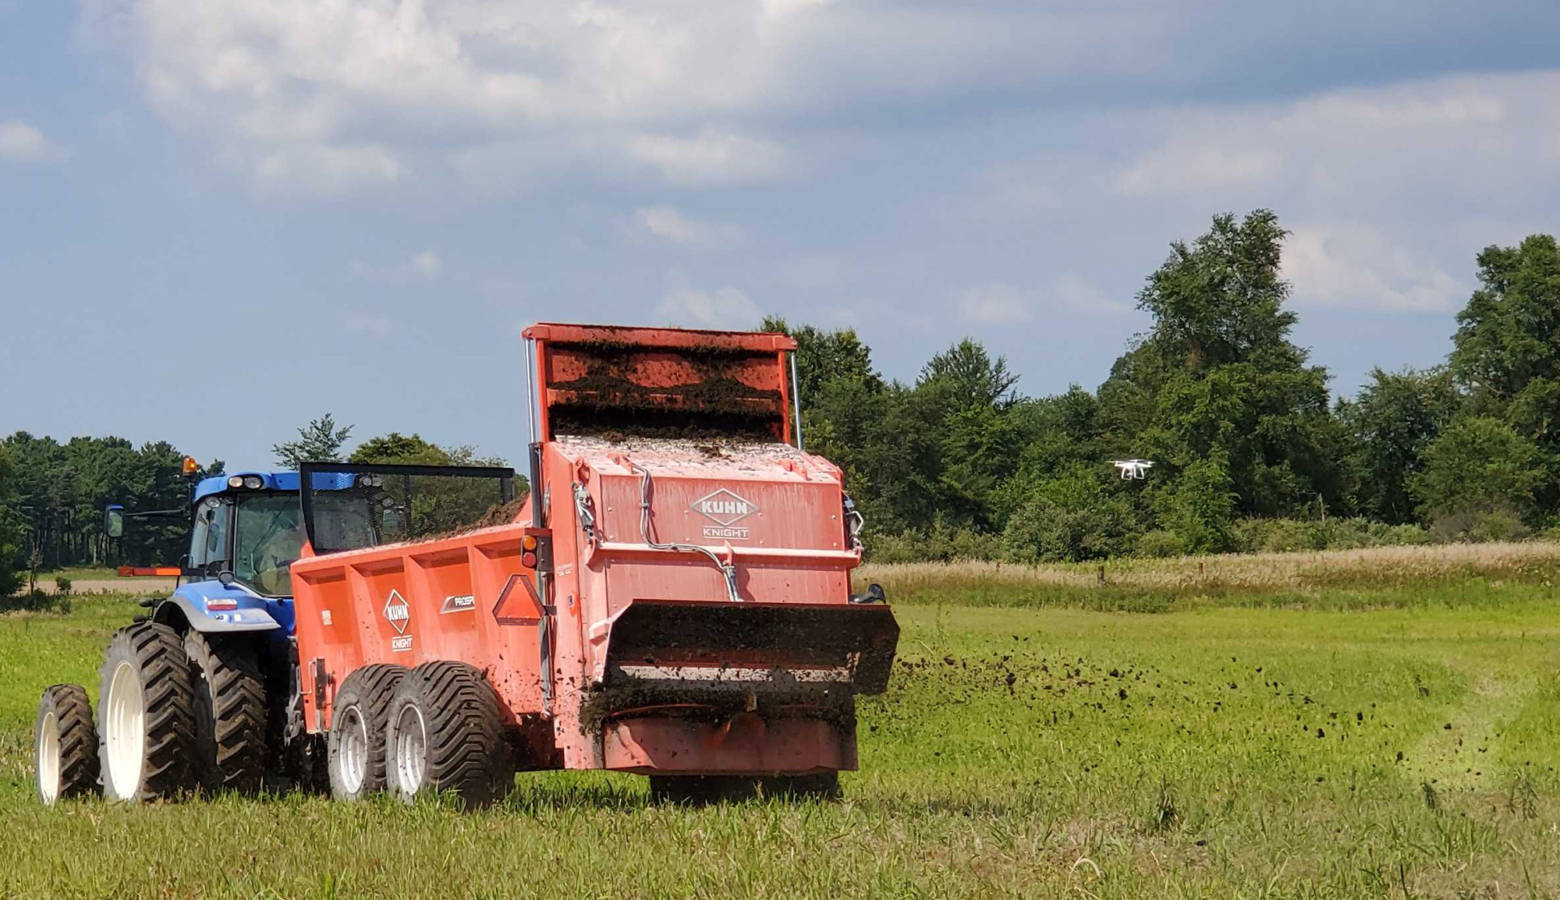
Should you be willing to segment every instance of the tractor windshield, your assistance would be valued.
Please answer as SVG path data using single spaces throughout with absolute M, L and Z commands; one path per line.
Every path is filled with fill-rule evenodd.
M 308 536 L 314 552 L 320 555 L 404 541 L 423 540 L 486 524 L 503 524 L 514 519 L 519 507 L 509 508 L 515 496 L 513 470 L 506 467 L 483 467 L 306 463 L 301 467 L 302 503 Z
M 289 596 L 291 592 L 289 565 L 300 556 L 304 535 L 298 497 L 291 493 L 268 493 L 242 496 L 237 502 L 233 566 L 234 575 L 240 581 L 269 596 Z

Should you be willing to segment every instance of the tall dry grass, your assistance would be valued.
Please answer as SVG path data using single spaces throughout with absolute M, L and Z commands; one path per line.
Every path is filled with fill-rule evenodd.
M 1218 555 L 1159 559 L 1129 559 L 1087 564 L 1020 565 L 979 561 L 944 563 L 865 564 L 857 572 L 858 583 L 876 582 L 906 590 L 978 586 L 989 589 L 1032 590 L 1048 594 L 1096 589 L 1173 594 L 1256 594 L 1320 588 L 1379 588 L 1477 578 L 1541 583 L 1560 578 L 1560 542 L 1500 543 L 1428 545 L 1328 551 Z

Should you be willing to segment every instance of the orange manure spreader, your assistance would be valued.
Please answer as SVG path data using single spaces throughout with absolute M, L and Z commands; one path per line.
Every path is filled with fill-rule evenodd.
M 860 519 L 844 490 L 840 468 L 801 449 L 791 337 L 772 334 L 538 324 L 525 331 L 532 395 L 529 493 L 523 503 L 494 507 L 475 528 L 454 510 L 486 508 L 505 496 L 508 471 L 320 464 L 302 472 L 304 522 L 313 555 L 291 564 L 296 606 L 297 680 L 303 727 L 326 738 L 326 767 L 333 794 L 348 799 L 386 788 L 406 797 L 451 790 L 468 803 L 490 802 L 508 788 L 516 770 L 598 769 L 647 775 L 657 797 L 696 799 L 754 792 L 828 797 L 838 791 L 837 772 L 857 767 L 854 697 L 885 690 L 899 629 L 878 587 L 853 598 L 849 573 L 861 560 Z M 333 472 L 387 494 L 382 506 L 340 503 L 331 491 L 312 491 Z M 447 512 L 455 525 L 446 536 L 387 544 L 413 516 L 434 521 Z

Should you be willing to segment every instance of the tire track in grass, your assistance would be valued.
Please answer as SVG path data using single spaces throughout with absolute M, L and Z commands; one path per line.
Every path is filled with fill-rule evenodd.
M 1494 784 L 1492 768 L 1497 764 L 1501 730 L 1516 717 L 1539 686 L 1535 678 L 1510 672 L 1492 674 L 1486 670 L 1469 674 L 1472 688 L 1460 704 L 1447 710 L 1443 719 L 1405 755 L 1405 774 L 1415 785 L 1428 784 L 1436 791 L 1473 789 Z

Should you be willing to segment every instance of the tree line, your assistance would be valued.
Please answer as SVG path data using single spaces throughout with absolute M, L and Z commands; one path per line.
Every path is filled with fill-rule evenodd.
M 1478 286 L 1458 316 L 1453 348 L 1444 363 L 1425 370 L 1375 371 L 1354 397 L 1332 398 L 1328 372 L 1290 339 L 1297 320 L 1280 267 L 1284 229 L 1269 209 L 1216 217 L 1205 234 L 1172 244 L 1166 262 L 1147 277 L 1136 299 L 1153 320 L 1148 330 L 1129 339 L 1102 385 L 1034 398 L 1018 393 L 1018 374 L 974 340 L 961 340 L 931 358 L 912 383 L 887 379 L 875 368 L 870 347 L 851 329 L 825 330 L 768 318 L 761 327 L 795 336 L 807 448 L 840 464 L 869 528 L 868 553 L 881 560 L 973 557 L 1033 561 L 1518 537 L 1560 525 L 1560 249 L 1551 235 L 1533 235 L 1514 247 L 1489 246 L 1476 257 Z M 178 507 L 189 499 L 177 449 L 163 441 L 135 447 L 121 438 L 74 438 L 64 443 L 19 432 L 0 442 L 0 593 L 20 568 L 99 564 L 118 551 L 173 560 L 182 552 L 183 526 L 139 530 L 121 549 L 101 537 L 101 512 L 109 501 L 136 508 Z M 345 454 L 352 429 L 326 414 L 273 448 L 282 469 L 310 459 L 437 464 L 501 464 L 466 447 L 446 448 L 397 431 L 369 439 Z M 1154 461 L 1143 480 L 1122 480 L 1111 462 L 1132 457 Z
M 980 557 L 1025 561 L 1074 561 L 1128 554 L 1152 555 L 1519 537 L 1554 526 L 1560 498 L 1560 251 L 1550 235 L 1533 235 L 1515 247 L 1492 246 L 1477 255 L 1478 287 L 1458 316 L 1453 350 L 1443 364 L 1424 370 L 1374 371 L 1354 397 L 1331 398 L 1328 372 L 1290 339 L 1297 320 L 1280 268 L 1284 230 L 1272 210 L 1256 210 L 1243 217 L 1221 215 L 1195 240 L 1174 242 L 1163 265 L 1147 277 L 1136 299 L 1153 323 L 1129 341 L 1102 384 L 1042 397 L 1023 397 L 1005 360 L 964 339 L 930 359 L 913 383 L 886 380 L 873 366 L 870 348 L 850 329 L 827 331 L 771 319 L 764 324 L 798 338 L 804 430 L 809 448 L 839 463 L 876 539 L 868 547 L 881 559 Z M 1154 461 L 1143 480 L 1122 480 L 1112 462 L 1135 457 Z
M 188 510 L 191 486 L 182 473 L 184 454 L 165 440 L 136 445 L 119 437 L 77 437 L 64 442 L 19 431 L 0 441 L 0 598 L 16 591 L 29 571 L 131 563 L 175 563 L 187 549 L 188 521 L 182 515 L 141 519 L 118 540 L 109 540 L 103 529 L 103 512 L 109 504 L 122 504 L 127 511 Z M 503 465 L 503 460 L 479 457 L 471 447 L 444 448 L 415 434 L 394 432 L 365 440 L 348 454 L 344 450 L 352 426 L 338 427 L 329 413 L 299 428 L 297 438 L 273 446 L 278 469 L 295 469 L 302 460 L 408 463 L 435 465 Z M 225 462 L 218 460 L 197 469 L 197 479 L 225 473 Z

